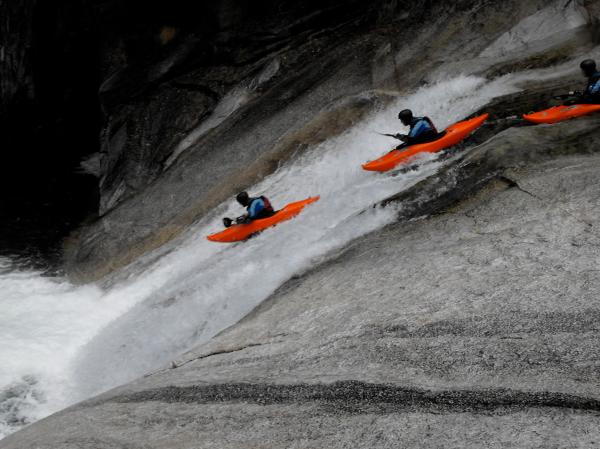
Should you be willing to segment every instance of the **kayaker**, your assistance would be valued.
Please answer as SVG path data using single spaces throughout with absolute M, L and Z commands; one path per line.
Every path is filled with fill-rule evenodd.
M 581 62 L 580 67 L 584 75 L 588 78 L 588 82 L 585 91 L 581 92 L 570 92 L 568 96 L 572 97 L 571 99 L 565 102 L 565 105 L 582 104 L 600 104 L 600 73 L 597 69 L 597 65 L 595 61 L 591 59 L 588 59 Z
M 400 149 L 412 145 L 430 142 L 436 140 L 441 137 L 432 121 L 429 117 L 414 117 L 413 112 L 406 108 L 399 113 L 398 117 L 404 126 L 409 126 L 410 128 L 408 135 L 398 134 L 392 136 L 404 143 L 395 149 Z
M 267 218 L 275 214 L 274 210 L 269 200 L 265 196 L 255 197 L 250 197 L 247 192 L 243 191 L 236 196 L 236 199 L 240 205 L 247 208 L 247 213 L 239 217 L 235 220 L 236 224 L 245 224 L 257 219 Z M 225 227 L 229 227 L 233 224 L 233 220 L 224 217 L 223 222 Z

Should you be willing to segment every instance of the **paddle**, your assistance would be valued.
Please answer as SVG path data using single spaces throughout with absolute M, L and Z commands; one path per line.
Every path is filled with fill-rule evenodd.
M 406 135 L 398 134 L 391 134 L 376 132 L 378 134 L 383 136 L 395 138 L 395 139 L 403 141 L 405 136 Z
M 576 91 L 571 91 L 570 93 L 558 95 L 553 97 L 553 99 L 560 100 L 562 100 L 574 97 L 578 97 L 582 95 L 582 92 Z

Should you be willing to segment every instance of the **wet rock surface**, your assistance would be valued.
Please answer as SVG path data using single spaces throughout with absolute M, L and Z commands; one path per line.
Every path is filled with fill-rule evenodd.
M 600 156 L 594 149 L 600 136 L 598 118 L 586 118 L 565 124 L 511 128 L 462 156 L 455 164 L 402 198 L 389 199 L 402 205 L 399 222 L 361 239 L 313 270 L 288 282 L 243 320 L 202 347 L 175 360 L 172 366 L 54 415 L 2 441 L 0 448 L 142 447 L 374 447 L 593 447 L 600 437 L 598 374 L 600 367 L 598 292 L 600 288 L 599 182 Z M 439 196 L 419 208 L 410 208 L 421 190 L 439 188 Z M 452 201 L 439 201 L 447 184 L 454 193 Z M 461 181 L 453 188 L 447 177 L 454 176 Z

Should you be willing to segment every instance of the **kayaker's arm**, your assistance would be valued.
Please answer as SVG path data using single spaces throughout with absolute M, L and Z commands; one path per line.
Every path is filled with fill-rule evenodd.
M 243 224 L 247 223 L 251 221 L 247 215 L 246 214 L 234 219 L 232 219 L 227 217 L 223 218 L 223 224 L 225 228 L 229 228 L 230 227 L 234 224 Z
M 415 118 L 411 126 L 409 134 L 400 140 L 409 145 L 414 145 L 429 142 L 436 139 L 438 135 L 437 130 L 432 121 L 427 117 L 420 118 Z
M 257 215 L 264 207 L 264 203 L 262 199 L 252 201 L 248 209 L 248 213 L 238 217 L 234 220 L 228 218 L 224 218 L 223 221 L 224 226 L 227 228 L 232 226 L 234 222 L 239 225 L 240 224 L 247 224 L 254 220 Z
M 393 134 L 381 133 L 377 133 L 383 136 L 394 138 L 398 140 L 404 141 L 404 140 L 406 137 L 406 135 L 398 133 L 399 134 Z
M 415 136 L 416 137 L 410 136 L 403 136 L 402 142 L 403 142 L 408 145 L 414 145 L 424 143 L 426 143 L 432 140 L 432 138 L 430 134 L 423 134 L 425 135 Z
M 252 221 L 248 214 L 245 214 L 241 216 L 236 218 L 236 224 L 246 224 Z
M 421 139 L 409 136 L 405 136 L 403 137 L 405 138 L 401 139 L 404 144 L 409 145 L 414 145 L 422 142 L 420 142 Z
M 248 214 L 246 215 L 248 222 L 255 219 L 260 218 L 261 214 L 265 209 L 266 205 L 262 198 L 255 198 L 253 200 L 248 208 Z

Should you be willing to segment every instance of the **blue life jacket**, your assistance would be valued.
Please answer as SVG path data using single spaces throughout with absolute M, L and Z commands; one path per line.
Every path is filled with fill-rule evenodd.
M 409 134 L 409 138 L 416 138 L 421 136 L 427 133 L 437 133 L 437 131 L 430 119 L 426 117 L 414 117 Z
M 587 87 L 584 96 L 596 96 L 600 94 L 600 72 L 597 72 L 589 78 Z
M 252 219 L 265 218 L 273 214 L 273 208 L 269 200 L 266 197 L 262 196 L 257 198 L 251 198 L 249 204 L 247 208 L 248 214 L 248 218 Z

